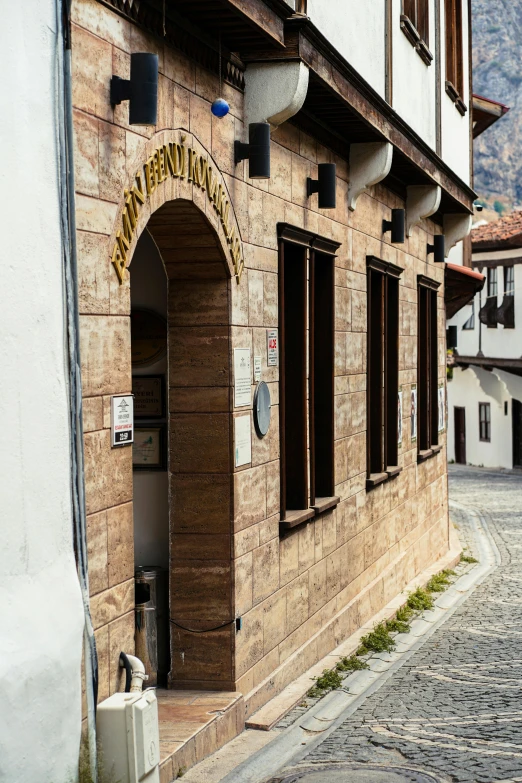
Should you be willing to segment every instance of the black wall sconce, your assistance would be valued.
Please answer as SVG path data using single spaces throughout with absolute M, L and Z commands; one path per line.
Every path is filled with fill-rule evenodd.
M 427 254 L 429 255 L 433 253 L 435 263 L 445 263 L 445 238 L 443 234 L 434 236 L 434 244 L 427 244 Z
M 316 181 L 310 177 L 307 178 L 307 196 L 309 197 L 314 193 L 318 193 L 318 207 L 321 209 L 330 209 L 336 207 L 336 163 L 323 163 L 318 165 L 318 178 Z
M 392 217 L 391 221 L 383 220 L 382 229 L 383 234 L 391 230 L 391 243 L 404 243 L 405 239 L 405 209 L 392 209 Z
M 244 143 L 236 140 L 234 144 L 234 156 L 236 165 L 243 160 L 248 159 L 249 163 L 249 178 L 252 179 L 270 178 L 270 127 L 269 123 L 263 122 L 249 124 L 249 143 Z
M 452 325 L 447 327 L 446 332 L 446 341 L 447 349 L 457 349 L 457 325 Z
M 131 55 L 130 72 L 130 79 L 126 80 L 114 75 L 112 76 L 110 86 L 110 100 L 113 105 L 119 104 L 124 101 L 129 101 L 129 125 L 155 125 L 157 121 L 158 66 L 158 55 L 147 53 L 135 53 Z

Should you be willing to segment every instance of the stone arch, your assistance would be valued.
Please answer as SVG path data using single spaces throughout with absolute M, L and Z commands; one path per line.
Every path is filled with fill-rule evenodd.
M 192 203 L 197 206 L 207 222 L 215 231 L 225 268 L 229 277 L 235 277 L 239 284 L 243 265 L 243 255 L 240 231 L 226 183 L 215 161 L 196 136 L 182 129 L 158 132 L 142 145 L 127 164 L 127 171 L 131 173 L 118 207 L 117 216 L 109 244 L 111 261 L 119 278 L 123 297 L 130 278 L 124 270 L 129 268 L 137 241 L 153 215 L 168 203 L 180 200 Z M 172 145 L 176 145 L 179 174 L 173 172 L 172 159 L 167 156 L 166 149 L 172 149 Z M 185 154 L 182 161 L 180 150 Z
M 168 289 L 168 373 L 170 580 L 170 615 L 178 625 L 171 625 L 171 665 L 170 684 L 174 686 L 233 688 L 233 657 L 234 635 L 231 561 L 232 491 L 232 437 L 230 320 L 232 288 L 235 274 L 230 237 L 232 226 L 239 237 L 236 219 L 230 205 L 227 213 L 228 221 L 223 221 L 207 191 L 195 182 L 169 176 L 159 183 L 138 206 L 136 225 L 126 251 L 125 265 L 128 270 L 120 286 L 114 271 L 115 295 L 121 297 L 120 312 L 130 312 L 130 287 L 132 283 L 132 258 L 139 236 L 147 229 L 157 246 L 166 270 Z M 208 154 L 192 136 L 179 132 L 159 133 L 145 145 L 140 158 L 144 183 L 143 160 L 150 160 L 156 150 L 176 137 L 201 157 Z M 118 218 L 111 242 L 116 245 L 118 231 L 122 231 L 122 221 Z M 212 161 L 217 181 L 226 193 L 225 182 Z M 122 215 L 132 184 L 132 180 L 120 205 Z M 189 630 L 214 629 L 206 633 L 193 633 Z

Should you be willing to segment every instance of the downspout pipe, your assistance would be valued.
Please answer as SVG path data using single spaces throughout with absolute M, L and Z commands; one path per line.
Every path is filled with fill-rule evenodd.
M 145 672 L 145 668 L 143 663 L 140 659 L 133 655 L 122 652 L 120 654 L 120 667 L 125 668 L 126 672 L 126 677 L 125 692 L 141 692 L 143 689 L 143 683 L 148 679 L 148 675 Z
M 71 487 L 75 552 L 85 618 L 84 633 L 84 661 L 90 772 L 93 783 L 98 783 L 96 732 L 96 709 L 98 685 L 98 664 L 93 626 L 90 612 L 87 548 L 82 411 L 82 392 L 80 362 L 77 252 L 75 208 L 74 153 L 74 139 L 72 103 L 71 31 L 70 26 L 71 0 L 56 0 L 58 36 L 58 82 L 56 91 L 59 114 L 60 206 L 66 302 L 67 335 L 69 371 L 71 463 Z

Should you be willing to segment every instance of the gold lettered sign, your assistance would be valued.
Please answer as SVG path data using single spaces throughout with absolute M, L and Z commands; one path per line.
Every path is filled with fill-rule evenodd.
M 237 282 L 239 284 L 244 265 L 242 243 L 230 211 L 231 206 L 224 187 L 218 180 L 220 173 L 214 171 L 206 158 L 184 143 L 187 136 L 181 135 L 180 142 L 170 142 L 156 149 L 135 175 L 134 182 L 129 190 L 124 190 L 125 205 L 121 217 L 121 229 L 117 231 L 112 254 L 112 261 L 121 285 L 124 281 L 127 262 L 127 255 L 135 233 L 140 208 L 154 192 L 159 184 L 163 182 L 169 177 L 185 179 L 205 191 L 219 217 L 227 240 Z

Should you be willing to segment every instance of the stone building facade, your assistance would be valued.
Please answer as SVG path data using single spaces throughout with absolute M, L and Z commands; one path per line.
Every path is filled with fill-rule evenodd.
M 221 81 L 213 60 L 208 67 L 149 30 L 123 5 L 77 0 L 73 3 L 72 42 L 76 201 L 86 490 L 91 600 L 99 663 L 99 700 L 122 688 L 119 651 L 135 652 L 135 528 L 132 448 L 111 448 L 111 397 L 133 391 L 131 308 L 134 257 L 140 242 L 152 239 L 165 271 L 168 350 L 165 364 L 168 438 L 167 502 L 171 629 L 169 688 L 241 691 L 248 716 L 373 616 L 414 577 L 448 551 L 449 529 L 444 426 L 438 431 L 437 447 L 420 454 L 410 403 L 418 378 L 418 276 L 432 285 L 437 330 L 432 352 L 432 380 L 444 389 L 446 371 L 444 266 L 426 252 L 435 235 L 442 232 L 446 212 L 469 213 L 472 196 L 463 184 L 443 189 L 450 176 L 442 166 L 443 205 L 431 218 L 419 218 L 402 244 L 393 243 L 382 227 L 393 209 L 406 208 L 406 193 L 389 180 L 363 188 L 354 210 L 349 209 L 350 156 L 296 121 L 284 122 L 271 132 L 271 179 L 248 179 L 248 162 L 234 163 L 234 140 L 245 139 L 245 91 L 237 75 Z M 281 330 L 281 246 L 312 248 L 319 245 L 333 261 L 335 292 L 333 343 L 322 347 L 333 355 L 333 491 L 328 503 L 308 502 L 301 519 L 287 525 L 281 503 L 280 366 L 268 366 L 267 330 Z M 398 384 L 403 401 L 396 467 L 373 484 L 367 456 L 367 422 L 373 415 L 367 386 L 369 258 L 398 271 Z M 261 358 L 261 380 L 267 382 L 272 401 L 270 431 L 262 438 L 251 423 L 251 462 L 235 468 L 237 421 L 253 408 L 234 407 L 234 350 L 240 347 Z M 112 74 L 128 78 L 131 51 L 156 52 L 159 59 L 158 118 L 156 127 L 128 125 L 128 105 L 110 106 L 109 86 Z M 315 196 L 307 197 L 307 177 L 316 178 L 318 163 L 336 162 L 336 208 L 320 210 Z M 222 120 L 211 114 L 211 103 L 221 92 L 231 107 Z

